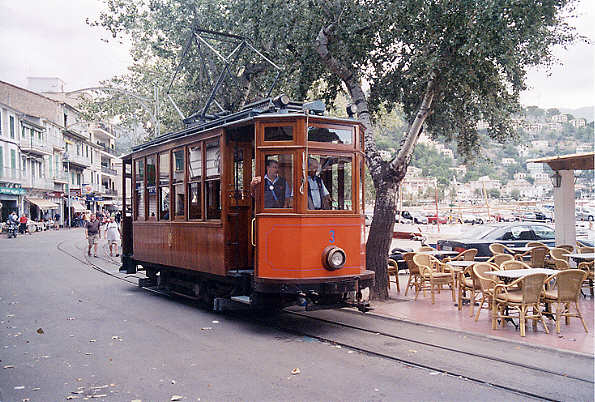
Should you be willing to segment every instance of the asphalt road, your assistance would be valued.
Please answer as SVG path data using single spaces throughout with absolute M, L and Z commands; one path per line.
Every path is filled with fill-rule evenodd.
M 426 369 L 422 369 L 275 329 L 235 314 L 216 314 L 175 299 L 153 294 L 91 269 L 56 249 L 58 242 L 83 257 L 84 233 L 81 228 L 68 231 L 37 233 L 12 239 L 0 238 L 0 401 L 56 401 L 70 399 L 120 401 L 168 401 L 177 396 L 183 401 L 212 400 L 257 400 L 261 401 L 298 400 L 318 401 L 341 400 L 527 400 L 527 397 Z

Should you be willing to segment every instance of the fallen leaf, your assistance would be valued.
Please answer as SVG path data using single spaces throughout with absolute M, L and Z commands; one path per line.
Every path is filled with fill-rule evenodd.
M 441 373 L 434 371 L 432 372 L 430 372 L 429 375 L 438 375 Z
M 24 386 L 15 386 L 14 389 L 17 390 L 21 390 L 25 388 Z
M 76 395 L 83 394 L 84 392 L 84 390 L 78 390 L 76 391 L 71 391 L 71 393 Z
M 44 334 L 44 332 L 42 328 L 38 328 L 36 332 L 39 334 Z
M 89 355 L 87 356 L 94 354 L 90 352 L 85 352 L 85 355 Z
M 417 353 L 417 350 L 409 349 L 411 350 L 408 350 L 409 353 Z
M 92 398 L 102 398 L 107 397 L 107 394 L 98 394 L 90 396 Z
M 112 384 L 114 383 L 108 385 L 111 387 L 115 387 L 116 385 L 117 384 Z
M 89 342 L 93 343 L 97 341 L 95 339 L 91 339 Z
M 3 368 L 5 369 L 14 368 L 14 366 L 12 365 L 5 365 Z
M 212 330 L 212 327 L 204 327 L 202 328 L 200 329 L 202 330 Z
M 174 384 L 175 386 L 176 382 L 175 380 L 171 380 L 171 384 Z
M 213 320 L 212 323 L 217 324 L 220 322 L 217 320 Z
M 28 402 L 31 400 L 29 398 L 26 398 L 22 399 L 22 402 Z
M 351 350 L 346 353 L 351 354 L 355 352 Z
M 112 336 L 112 340 L 116 340 L 120 338 L 117 336 Z
M 12 314 L 8 314 L 7 317 L 10 318 L 14 317 L 14 315 Z
M 70 395 L 68 396 L 66 396 L 66 398 L 67 400 L 78 399 L 80 398 L 80 396 Z
M 108 387 L 108 385 L 102 385 L 104 386 L 99 386 L 91 387 L 89 388 L 93 390 L 104 389 Z
M 294 368 L 291 372 L 292 375 L 297 375 L 301 373 L 301 370 L 298 368 Z
M 77 318 L 73 317 L 67 317 L 67 320 L 74 320 Z
M 177 395 L 173 395 L 170 399 L 170 401 L 179 401 L 183 399 L 183 396 Z
M 36 387 L 32 388 L 33 391 L 37 391 L 40 390 L 40 387 Z

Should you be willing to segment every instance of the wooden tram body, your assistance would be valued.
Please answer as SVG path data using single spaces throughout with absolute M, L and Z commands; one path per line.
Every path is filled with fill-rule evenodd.
M 256 307 L 272 308 L 300 304 L 310 310 L 351 305 L 366 311 L 366 289 L 373 285 L 374 273 L 365 269 L 363 174 L 363 126 L 355 120 L 313 115 L 296 103 L 277 106 L 269 100 L 230 116 L 165 135 L 133 149 L 132 153 L 123 158 L 123 269 L 132 274 L 140 264 L 148 277 L 140 284 L 158 286 L 173 292 L 212 303 L 216 310 L 240 302 Z M 277 163 L 279 176 L 285 180 L 284 190 L 267 192 L 272 183 L 267 177 L 269 159 Z M 314 182 L 323 183 L 331 200 L 324 209 L 312 199 L 324 196 L 322 185 L 314 195 Z M 307 168 L 314 158 L 319 165 L 318 180 Z M 251 189 L 250 183 L 254 176 L 263 177 L 262 182 Z M 272 193 L 277 203 L 269 204 Z M 284 204 L 279 203 L 278 197 L 284 197 Z

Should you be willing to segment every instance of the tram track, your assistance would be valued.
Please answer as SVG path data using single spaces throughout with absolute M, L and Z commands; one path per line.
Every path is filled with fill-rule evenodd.
M 418 369 L 425 370 L 432 375 L 448 375 L 529 398 L 554 401 L 559 400 L 578 399 L 585 400 L 592 399 L 594 383 L 593 378 L 586 374 L 580 376 L 580 369 L 576 373 L 544 367 L 544 359 L 538 359 L 532 363 L 522 359 L 509 358 L 514 354 L 501 353 L 502 358 L 496 350 L 486 354 L 471 348 L 454 347 L 454 341 L 436 342 L 431 339 L 441 336 L 449 330 L 434 329 L 441 334 L 429 337 L 420 335 L 423 331 L 419 325 L 412 323 L 398 323 L 372 315 L 365 316 L 344 310 L 311 313 L 285 310 L 277 316 L 262 318 L 252 314 L 247 318 L 245 314 L 234 314 L 235 317 L 268 326 L 292 334 L 311 338 L 323 342 L 339 346 Z M 62 242 L 57 245 L 58 250 L 97 271 L 138 287 L 138 282 L 125 275 L 115 274 L 93 262 L 86 254 L 86 248 L 74 247 L 81 252 L 78 256 L 66 250 Z M 146 291 L 170 298 L 174 296 L 167 292 L 152 288 L 143 287 Z M 108 253 L 104 246 L 101 251 L 107 256 L 99 259 L 116 266 L 120 264 L 108 257 Z M 380 329 L 388 321 L 393 323 L 394 331 Z M 407 325 L 407 331 L 397 333 L 399 326 Z M 585 356 L 574 356 L 584 364 Z M 534 353 L 538 348 L 527 346 Z M 496 347 L 503 347 L 500 342 Z M 592 359 L 590 372 L 592 376 Z

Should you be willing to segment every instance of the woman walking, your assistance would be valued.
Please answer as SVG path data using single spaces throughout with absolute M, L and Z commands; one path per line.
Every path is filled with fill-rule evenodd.
M 115 222 L 113 217 L 111 217 L 106 227 L 106 236 L 108 243 L 110 251 L 110 256 L 113 256 L 113 247 L 116 246 L 116 257 L 120 256 L 119 255 L 119 249 L 117 244 L 117 240 L 121 238 L 121 234 L 120 232 L 119 225 Z

